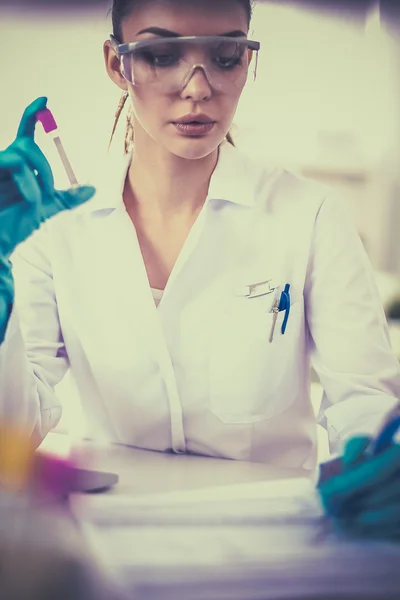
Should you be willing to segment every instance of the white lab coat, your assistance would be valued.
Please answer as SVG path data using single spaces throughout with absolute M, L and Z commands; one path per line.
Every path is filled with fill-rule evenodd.
M 325 415 L 331 437 L 343 440 L 355 433 L 373 433 L 400 396 L 399 364 L 391 350 L 387 327 L 370 266 L 351 219 L 325 187 L 282 170 L 269 168 L 224 142 L 204 207 L 177 260 L 159 307 L 155 306 L 134 228 L 124 208 L 121 195 L 129 160 L 106 173 L 95 197 L 84 206 L 54 218 L 21 247 L 14 261 L 17 309 L 13 313 L 5 342 L 0 350 L 1 390 L 0 406 L 7 417 L 28 422 L 42 437 L 57 423 L 62 409 L 53 389 L 70 366 L 92 436 L 139 447 L 164 451 L 170 449 L 242 460 L 263 461 L 281 466 L 315 468 L 316 459 L 316 422 L 310 399 L 310 359 L 325 389 Z M 274 293 L 246 297 L 247 286 L 270 280 L 275 285 L 291 284 L 291 308 L 286 334 L 280 333 L 284 312 L 279 313 L 273 343 L 269 341 Z M 18 329 L 21 322 L 24 344 Z

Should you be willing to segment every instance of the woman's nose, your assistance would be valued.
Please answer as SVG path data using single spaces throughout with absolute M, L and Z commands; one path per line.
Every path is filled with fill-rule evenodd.
M 209 80 L 203 68 L 197 67 L 190 75 L 181 93 L 183 99 L 192 99 L 195 101 L 205 100 L 212 96 L 212 88 Z

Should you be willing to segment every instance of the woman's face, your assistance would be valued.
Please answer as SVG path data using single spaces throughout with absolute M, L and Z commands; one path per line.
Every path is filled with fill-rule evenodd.
M 213 89 L 202 69 L 196 69 L 184 88 L 172 93 L 149 82 L 140 86 L 130 84 L 122 77 L 118 59 L 106 41 L 105 50 L 107 68 L 110 76 L 119 87 L 129 91 L 134 113 L 134 125 L 136 140 L 146 135 L 173 154 L 188 159 L 202 158 L 212 153 L 225 138 L 230 129 L 246 79 L 245 76 L 239 79 L 238 84 L 228 89 Z M 248 32 L 247 15 L 240 3 L 230 0 L 153 0 L 149 2 L 139 2 L 130 15 L 122 24 L 123 42 L 132 42 L 160 37 L 151 33 L 139 33 L 144 30 L 155 27 L 170 31 L 183 36 L 202 36 L 219 35 L 241 30 L 245 36 Z M 193 113 L 204 113 L 215 123 L 208 133 L 194 136 L 183 133 L 175 124 L 181 118 Z

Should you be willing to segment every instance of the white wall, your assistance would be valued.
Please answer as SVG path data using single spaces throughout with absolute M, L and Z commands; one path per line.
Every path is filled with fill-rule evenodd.
M 48 106 L 53 112 L 60 128 L 62 138 L 75 169 L 82 180 L 86 179 L 106 151 L 115 111 L 120 95 L 115 85 L 108 79 L 103 62 L 102 44 L 111 31 L 106 8 L 92 12 L 44 13 L 38 10 L 31 12 L 0 12 L 0 66 L 1 80 L 8 82 L 0 97 L 1 120 L 0 131 L 0 148 L 12 141 L 21 115 L 26 105 L 39 96 L 49 96 Z M 67 183 L 57 160 L 53 160 L 52 166 L 60 182 Z M 46 151 L 49 147 L 38 129 L 38 138 Z
M 289 166 L 339 186 L 350 207 L 374 264 L 377 268 L 389 268 L 388 215 L 392 203 L 387 162 L 391 160 L 393 148 L 398 143 L 397 137 L 400 112 L 400 97 L 394 81 L 396 70 L 391 49 L 379 26 L 379 13 L 371 16 L 366 26 L 285 6 L 266 4 L 258 6 L 254 23 L 254 36 L 262 42 L 258 80 L 253 90 L 249 86 L 238 116 L 240 142 L 246 147 Z M 397 258 L 400 272 L 400 253 Z

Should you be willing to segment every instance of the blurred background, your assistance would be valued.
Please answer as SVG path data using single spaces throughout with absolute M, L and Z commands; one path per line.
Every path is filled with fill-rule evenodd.
M 246 87 L 235 121 L 233 133 L 237 146 L 257 156 L 338 188 L 347 204 L 375 269 L 377 281 L 389 320 L 393 346 L 400 358 L 400 153 L 400 13 L 399 2 L 349 1 L 276 1 L 256 2 L 251 37 L 261 42 L 257 82 Z M 120 93 L 106 75 L 101 45 L 111 32 L 108 1 L 60 0 L 43 1 L 1 0 L 0 5 L 0 68 L 2 85 L 1 98 L 0 148 L 7 146 L 14 138 L 19 119 L 26 105 L 39 96 L 46 95 L 60 127 L 61 136 L 81 183 L 93 181 L 105 155 Z M 61 428 L 73 422 L 77 434 L 84 430 L 69 382 L 65 380 L 59 391 L 69 397 Z M 38 132 L 38 141 L 48 154 L 60 188 L 68 186 L 58 161 L 43 133 Z M 122 155 L 125 119 L 118 129 L 111 153 Z M 317 406 L 322 391 L 315 380 L 313 388 Z

